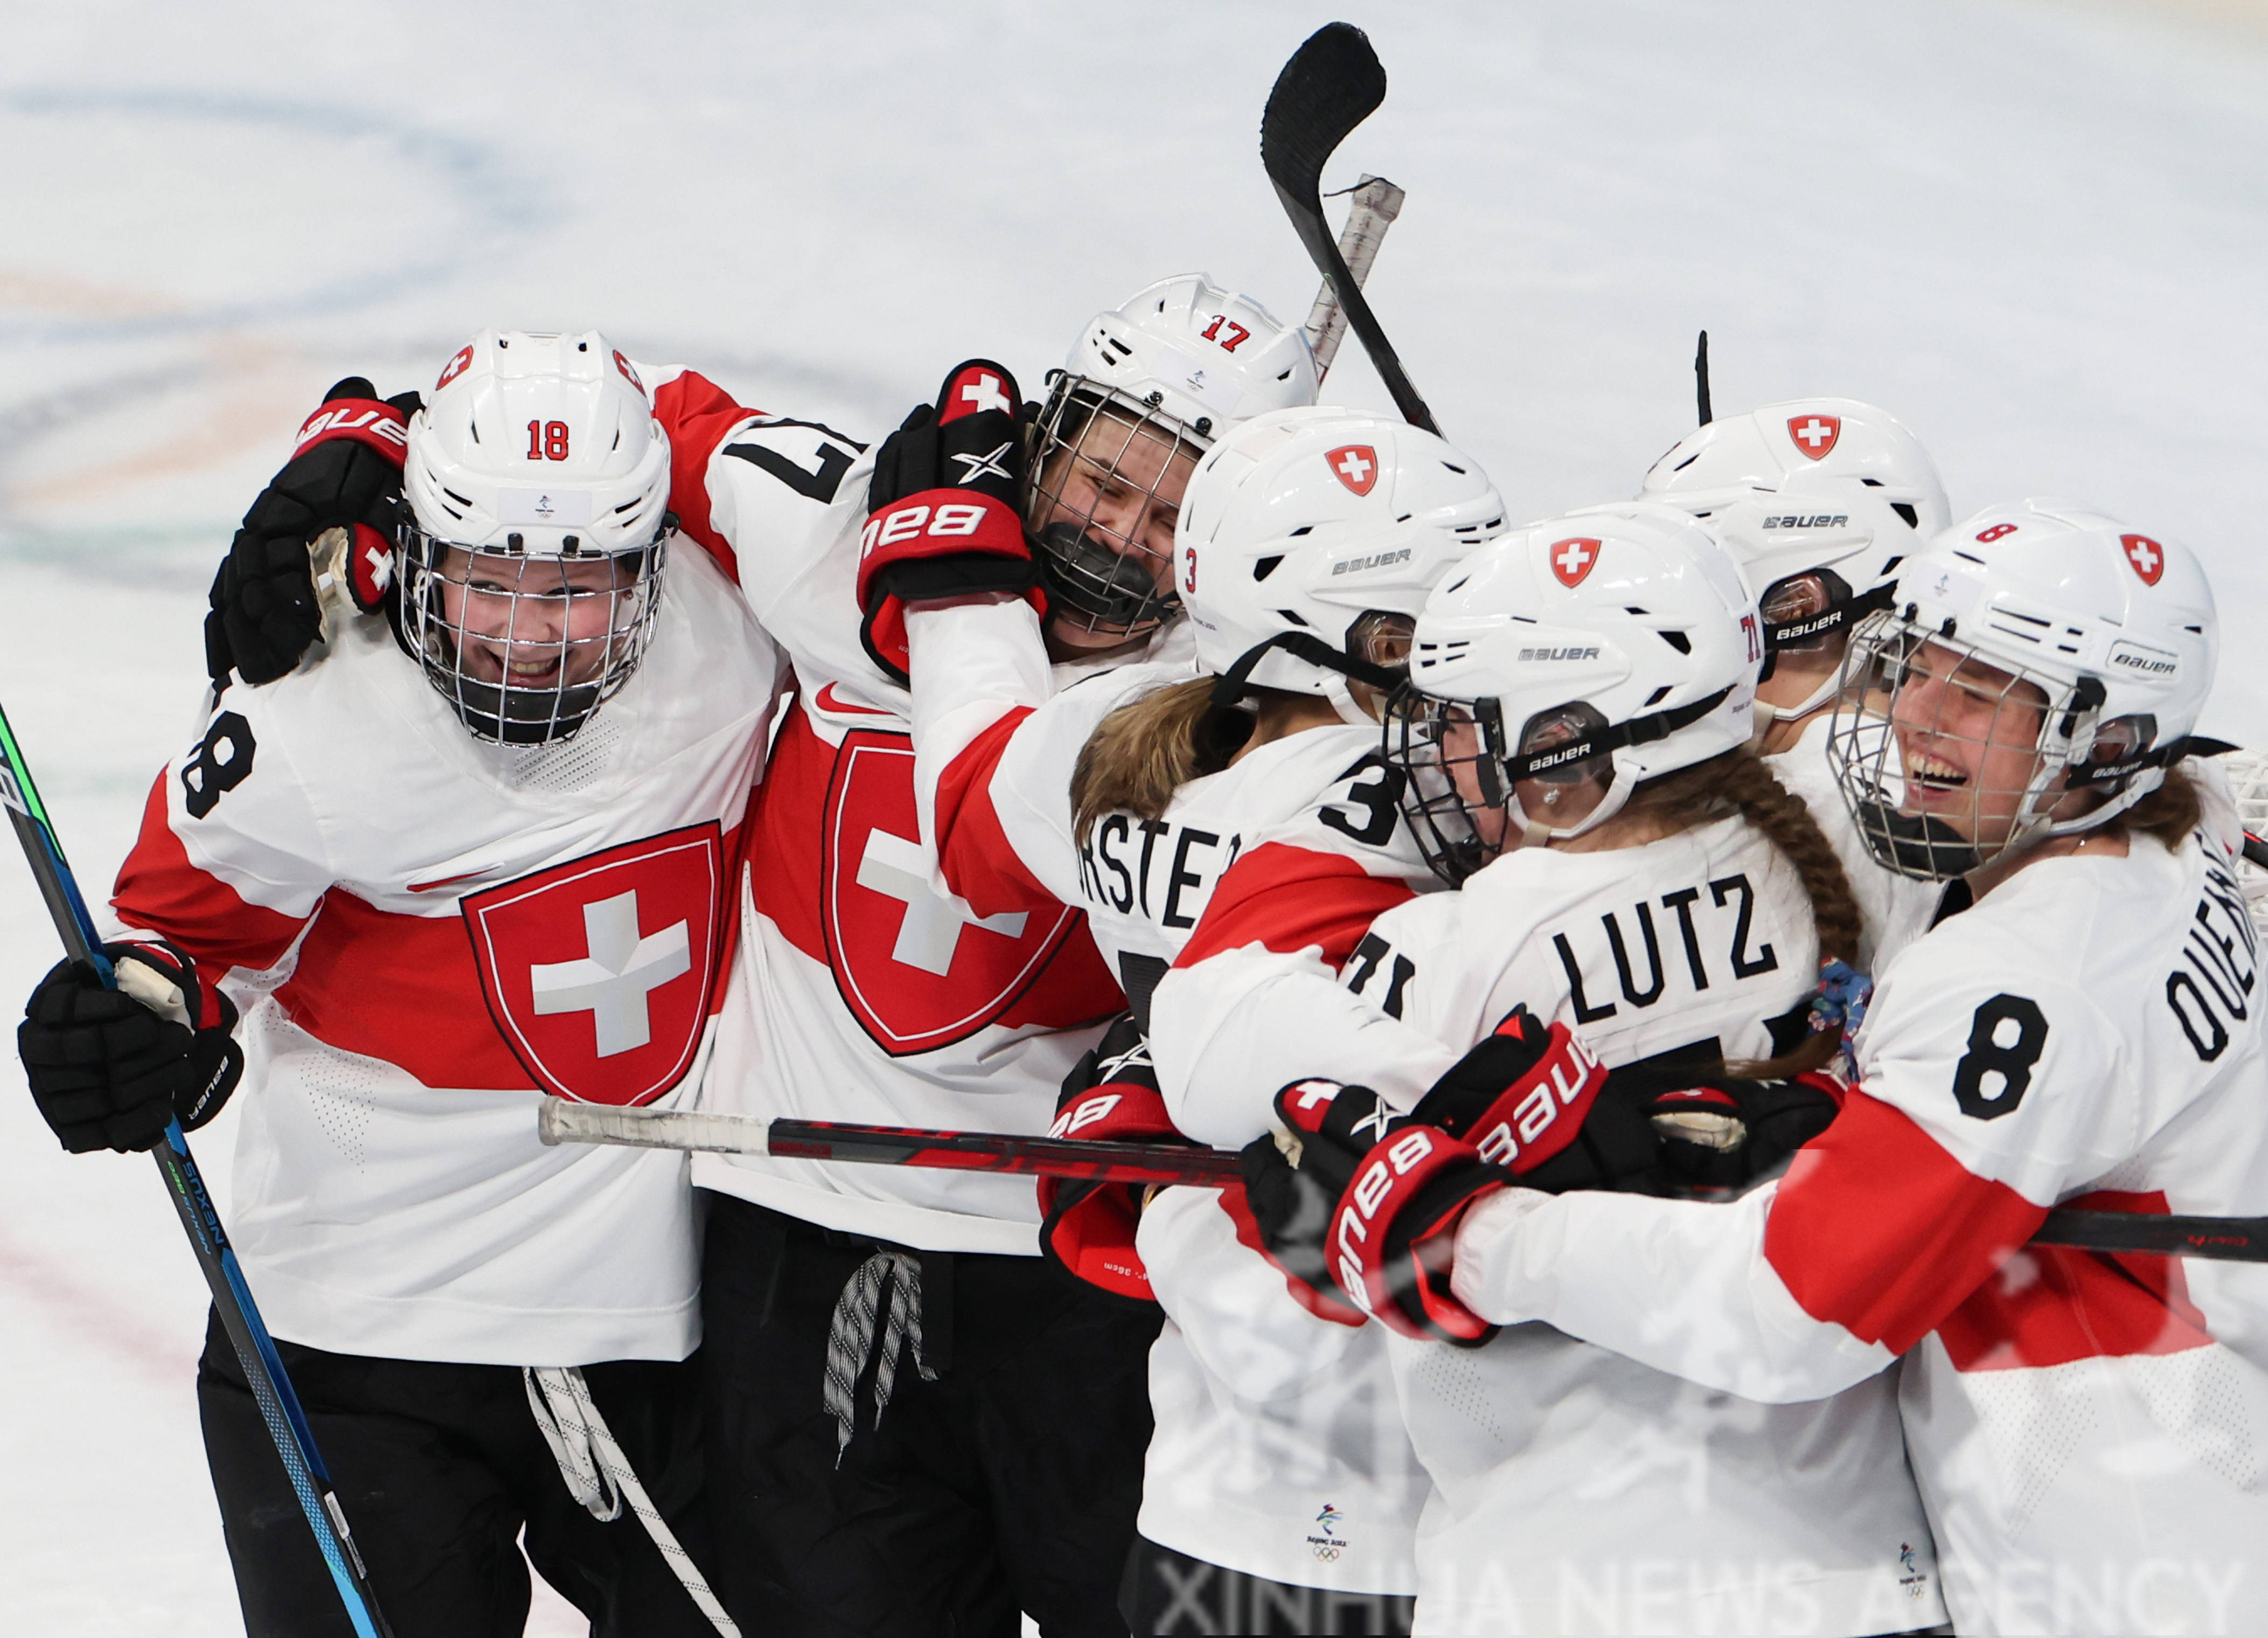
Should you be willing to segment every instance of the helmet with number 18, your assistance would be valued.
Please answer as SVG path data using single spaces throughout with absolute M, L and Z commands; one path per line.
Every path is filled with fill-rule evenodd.
M 669 445 L 631 365 L 596 331 L 573 335 L 483 330 L 450 360 L 425 408 L 409 424 L 400 557 L 401 638 L 432 684 L 476 737 L 517 744 L 566 740 L 636 671 L 653 627 L 674 516 L 666 510 L 671 483 Z

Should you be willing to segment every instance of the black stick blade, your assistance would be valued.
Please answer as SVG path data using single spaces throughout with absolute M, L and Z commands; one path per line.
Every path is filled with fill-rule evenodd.
M 1386 90 L 1386 74 L 1361 29 L 1332 22 L 1306 41 L 1283 69 L 1263 114 L 1263 164 L 1296 232 L 1406 421 L 1438 435 L 1439 427 L 1395 351 L 1344 259 L 1322 215 L 1320 188 L 1322 167 L 1340 142 L 1382 103 Z
M 1280 188 L 1319 203 L 1321 174 L 1327 159 L 1349 134 L 1383 102 L 1387 88 L 1386 73 L 1363 31 L 1342 21 L 1327 24 L 1302 44 L 1283 68 L 1266 103 L 1262 125 L 1262 155 L 1268 175 Z

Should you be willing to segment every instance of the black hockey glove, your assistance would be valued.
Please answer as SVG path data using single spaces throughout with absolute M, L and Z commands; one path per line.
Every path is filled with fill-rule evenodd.
M 909 601 L 989 592 L 1016 593 L 1044 614 L 1045 603 L 1019 513 L 1025 466 L 1025 422 L 1030 414 L 1010 373 L 989 360 L 975 359 L 949 372 L 936 404 L 918 406 L 878 449 L 870 486 L 858 584 L 862 642 L 879 668 L 902 686 L 909 681 L 903 604 Z
M 337 383 L 300 429 L 293 455 L 249 508 L 210 588 L 205 632 L 208 673 L 219 683 L 233 670 L 248 684 L 263 684 L 290 673 L 320 633 L 320 618 L 307 548 L 317 536 L 334 526 L 350 529 L 348 588 L 358 609 L 373 613 L 391 585 L 395 520 L 406 449 L 406 421 L 423 406 L 414 391 L 379 402 L 369 380 L 353 376 Z
M 1839 1079 L 1822 1070 L 1773 1080 L 1680 1075 L 1641 1066 L 1616 1072 L 1610 1081 L 1628 1076 L 1627 1098 L 1643 1110 L 1659 1145 L 1662 1179 L 1677 1192 L 1740 1192 L 1776 1174 L 1797 1150 L 1825 1131 L 1840 1111 L 1848 1088 Z
M 105 988 L 89 967 L 67 961 L 55 965 L 34 989 L 18 1031 L 18 1047 L 34 1102 L 68 1152 L 146 1150 L 161 1140 L 168 1123 L 178 1117 L 186 1131 L 210 1122 L 233 1092 L 243 1066 L 243 1053 L 232 1038 L 236 1011 L 225 996 L 214 992 L 209 1010 L 192 962 L 171 944 L 107 944 L 104 952 L 114 965 L 119 988 Z

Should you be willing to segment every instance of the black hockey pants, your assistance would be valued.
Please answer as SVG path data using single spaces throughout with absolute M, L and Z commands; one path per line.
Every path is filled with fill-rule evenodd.
M 1191 1634 L 1406 1634 L 1410 1633 L 1416 1599 L 1411 1597 L 1359 1593 L 1285 1583 L 1216 1566 L 1142 1538 L 1128 1563 L 1122 1605 L 1134 1633 L 1184 1638 Z
M 1020 1608 L 1051 1638 L 1125 1634 L 1116 1597 L 1132 1540 L 1148 1435 L 1147 1352 L 1162 1320 L 1158 1310 L 1098 1291 L 1038 1257 L 919 1254 L 821 1228 L 728 1196 L 711 1195 L 703 1280 L 706 1464 L 725 1603 L 737 1617 L 767 1590 L 741 1582 L 769 1565 L 798 1607 L 794 1620 L 772 1632 L 846 1638 L 1016 1638 Z M 886 1373 L 895 1292 L 878 1304 L 865 1347 L 851 1347 L 836 1320 L 847 1285 L 878 1254 L 896 1259 L 895 1288 L 919 1283 L 920 1302 Z M 832 1332 L 839 1364 L 834 1404 L 850 1406 L 855 1433 L 845 1448 L 826 1382 Z M 876 1388 L 887 1376 L 888 1401 L 876 1422 Z
M 627 1505 L 615 1521 L 601 1523 L 571 1498 L 529 1410 L 519 1368 L 344 1356 L 281 1341 L 276 1343 L 369 1570 L 373 1590 L 397 1638 L 520 1638 L 529 1607 L 528 1560 L 554 1588 L 591 1618 L 594 1638 L 714 1638 L 714 1633 Z M 197 1378 L 204 1439 L 248 1638 L 351 1638 L 352 1630 L 226 1337 L 213 1321 Z M 615 1361 L 583 1368 L 591 1395 L 654 1502 L 696 1561 L 714 1576 L 701 1504 L 696 1362 Z

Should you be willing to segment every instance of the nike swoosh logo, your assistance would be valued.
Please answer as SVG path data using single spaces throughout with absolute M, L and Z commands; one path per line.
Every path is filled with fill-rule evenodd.
M 830 682 L 819 689 L 814 697 L 814 704 L 823 711 L 849 714 L 869 714 L 887 716 L 895 714 L 884 709 L 851 704 L 841 699 L 836 693 L 836 684 Z

